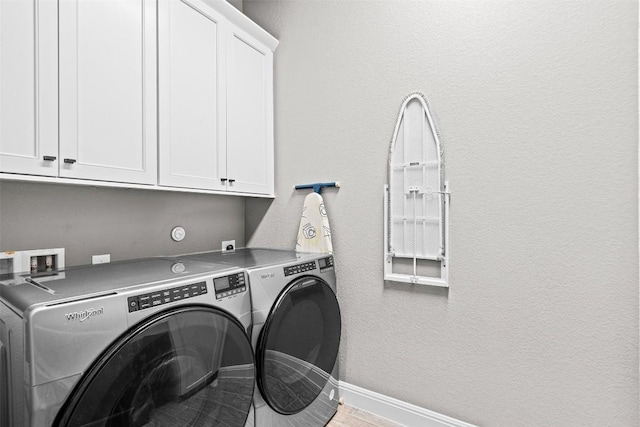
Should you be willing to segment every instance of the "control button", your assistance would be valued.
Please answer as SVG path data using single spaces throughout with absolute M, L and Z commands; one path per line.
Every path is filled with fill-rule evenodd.
M 138 301 L 137 297 L 129 297 L 128 300 L 129 312 L 137 311 L 139 308 Z
M 151 307 L 151 304 L 148 302 L 141 303 L 143 302 L 141 302 L 139 306 L 140 306 L 140 309 L 145 309 Z
M 162 301 L 164 302 L 162 303 L 167 303 L 171 302 L 171 297 L 164 297 Z

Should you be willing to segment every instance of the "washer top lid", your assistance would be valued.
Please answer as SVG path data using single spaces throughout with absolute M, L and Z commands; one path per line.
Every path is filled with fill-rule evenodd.
M 315 259 L 321 256 L 329 256 L 329 254 L 299 253 L 289 250 L 282 250 L 259 248 L 246 248 L 242 249 L 237 249 L 233 252 L 224 253 L 219 251 L 184 255 L 178 259 L 193 260 L 221 264 L 248 269 L 268 266 L 280 264 L 286 264 Z
M 100 264 L 71 267 L 51 272 L 31 275 L 30 273 L 0 275 L 0 300 L 4 301 L 17 310 L 23 312 L 33 304 L 48 303 L 101 294 L 126 288 L 172 281 L 209 274 L 219 271 L 230 270 L 232 266 L 204 262 L 193 260 L 161 257 Z

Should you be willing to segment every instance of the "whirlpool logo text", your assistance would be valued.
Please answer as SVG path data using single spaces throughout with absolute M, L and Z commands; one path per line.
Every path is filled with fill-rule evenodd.
M 104 308 L 103 307 L 96 309 L 92 308 L 82 311 L 78 312 L 74 312 L 65 314 L 67 321 L 78 321 L 83 322 L 95 316 L 104 314 Z

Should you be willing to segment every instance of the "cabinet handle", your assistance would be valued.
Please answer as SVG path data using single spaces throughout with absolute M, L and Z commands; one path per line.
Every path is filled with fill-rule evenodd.
M 58 158 L 55 156 L 45 156 L 47 155 L 43 156 L 43 160 L 46 161 L 54 161 Z
M 76 163 L 76 159 L 64 158 L 64 163 L 71 164 L 72 164 Z
M 221 182 L 224 183 L 227 181 L 227 178 L 221 178 Z
M 229 179 L 228 182 L 230 183 L 234 183 L 235 181 L 235 179 Z

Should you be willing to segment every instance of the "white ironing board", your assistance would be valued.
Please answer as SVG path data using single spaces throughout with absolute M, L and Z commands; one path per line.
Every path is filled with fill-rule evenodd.
M 439 286 L 448 286 L 447 253 L 448 191 L 444 176 L 443 148 L 425 96 L 420 93 L 412 93 L 404 100 L 399 113 L 389 151 L 388 176 L 389 182 L 385 189 L 385 280 L 434 285 Z M 440 262 L 440 277 L 432 277 L 417 273 L 420 260 L 428 260 Z M 411 259 L 413 266 L 411 274 L 393 272 L 393 259 Z

